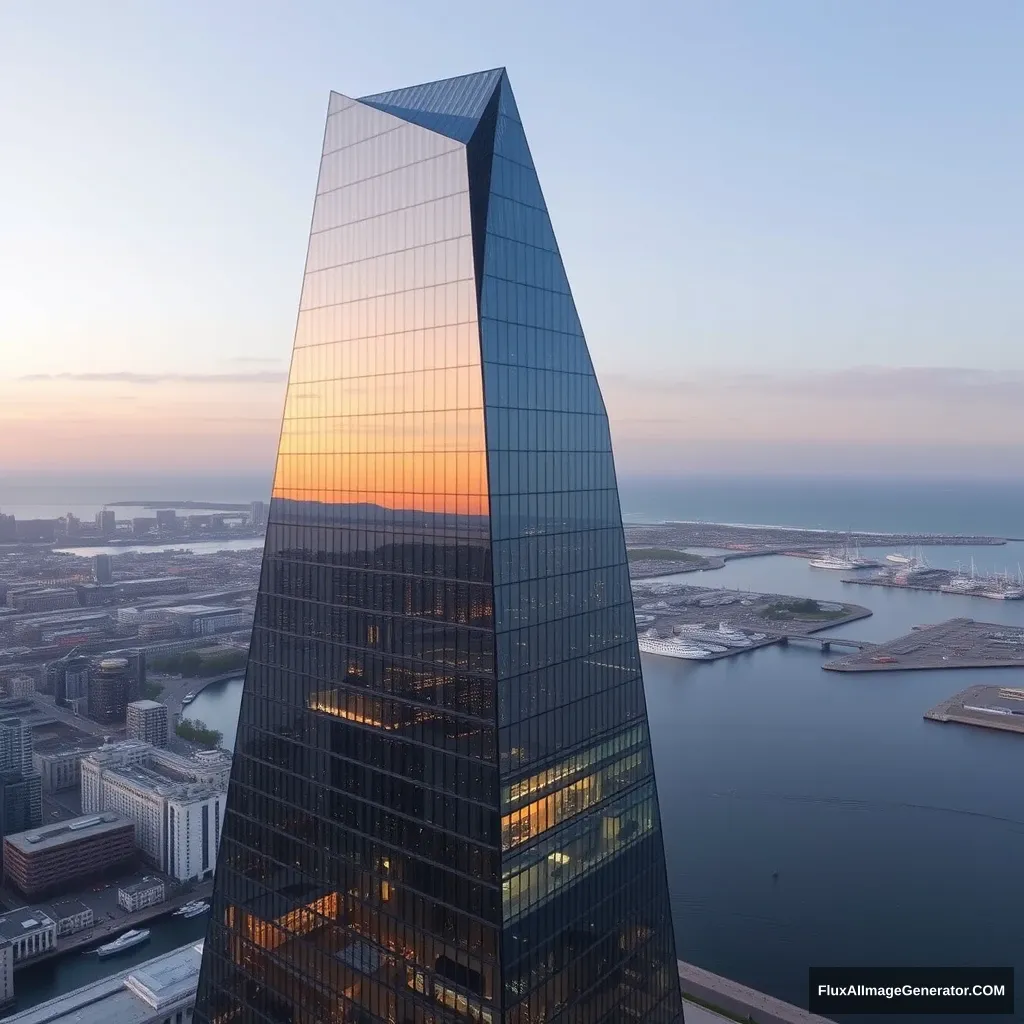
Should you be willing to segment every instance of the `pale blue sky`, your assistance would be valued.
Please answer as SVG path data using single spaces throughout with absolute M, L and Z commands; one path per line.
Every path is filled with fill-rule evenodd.
M 230 0 L 43 0 L 0 5 L 0 385 L 0 405 L 45 420 L 52 402 L 87 421 L 99 404 L 147 402 L 136 381 L 118 381 L 100 396 L 87 381 L 15 393 L 16 378 L 60 373 L 201 374 L 267 375 L 230 414 L 236 427 L 250 414 L 269 438 L 277 432 L 282 371 L 289 356 L 329 89 L 357 95 L 500 65 L 509 69 L 594 359 L 610 394 L 622 391 L 620 427 L 656 380 L 671 407 L 672 380 L 706 379 L 712 417 L 717 386 L 739 410 L 747 406 L 730 374 L 753 371 L 791 378 L 774 390 L 771 376 L 741 385 L 781 396 L 800 372 L 866 367 L 1024 370 L 1024 9 L 1022 0 L 683 0 L 621 4 L 600 0 L 522 0 L 516 4 Z M 995 434 L 1024 446 L 1024 424 L 1001 416 Z M 893 377 L 928 399 L 929 375 Z M 950 395 L 936 390 L 931 415 L 940 423 Z M 186 406 L 169 402 L 161 414 L 187 417 Z M 900 437 L 898 394 L 887 414 Z M 849 437 L 860 436 L 852 398 Z M 751 434 L 738 419 L 728 436 Z
M 667 2 L 371 3 L 52 1 L 4 5 L 0 18 L 0 203 L 4 270 L 0 338 L 23 371 L 224 368 L 235 357 L 286 360 L 299 286 L 327 94 L 331 88 L 355 95 L 502 64 L 509 68 L 595 358 L 605 371 L 636 370 L 638 355 L 682 373 L 688 366 L 885 365 L 1024 367 L 1024 5 L 1018 1 L 808 0 Z

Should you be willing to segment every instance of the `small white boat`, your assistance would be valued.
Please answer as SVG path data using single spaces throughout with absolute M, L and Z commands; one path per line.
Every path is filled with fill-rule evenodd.
M 191 703 L 196 699 L 196 694 L 193 692 L 188 692 L 182 699 L 182 705 L 186 706 Z

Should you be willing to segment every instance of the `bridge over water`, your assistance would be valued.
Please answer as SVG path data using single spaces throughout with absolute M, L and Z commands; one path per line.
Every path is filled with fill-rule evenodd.
M 871 650 L 881 645 L 873 642 L 844 637 L 826 636 L 819 634 L 787 633 L 781 635 L 780 643 L 784 645 L 791 643 L 808 643 L 817 645 L 824 651 L 829 651 L 832 647 L 845 648 L 860 651 Z

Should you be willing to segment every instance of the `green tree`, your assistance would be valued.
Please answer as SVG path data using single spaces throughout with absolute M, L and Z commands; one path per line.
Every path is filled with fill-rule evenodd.
M 189 741 L 194 742 L 208 749 L 214 749 L 222 745 L 223 736 L 221 732 L 210 728 L 201 720 L 182 719 L 175 727 L 175 731 L 178 736 Z

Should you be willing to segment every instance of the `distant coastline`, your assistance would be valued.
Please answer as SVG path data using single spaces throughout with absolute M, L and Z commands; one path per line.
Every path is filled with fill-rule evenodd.
M 173 499 L 164 501 L 140 500 L 127 500 L 108 502 L 105 507 L 109 508 L 126 507 L 132 507 L 148 509 L 190 509 L 210 511 L 250 512 L 252 503 L 209 502 L 192 500 Z
M 718 548 L 776 548 L 801 547 L 817 550 L 825 547 L 849 544 L 866 547 L 951 546 L 1001 546 L 1013 539 L 995 536 L 935 533 L 844 531 L 800 527 L 671 520 L 645 522 L 635 519 L 624 523 L 628 543 L 636 544 L 671 543 L 692 546 Z

